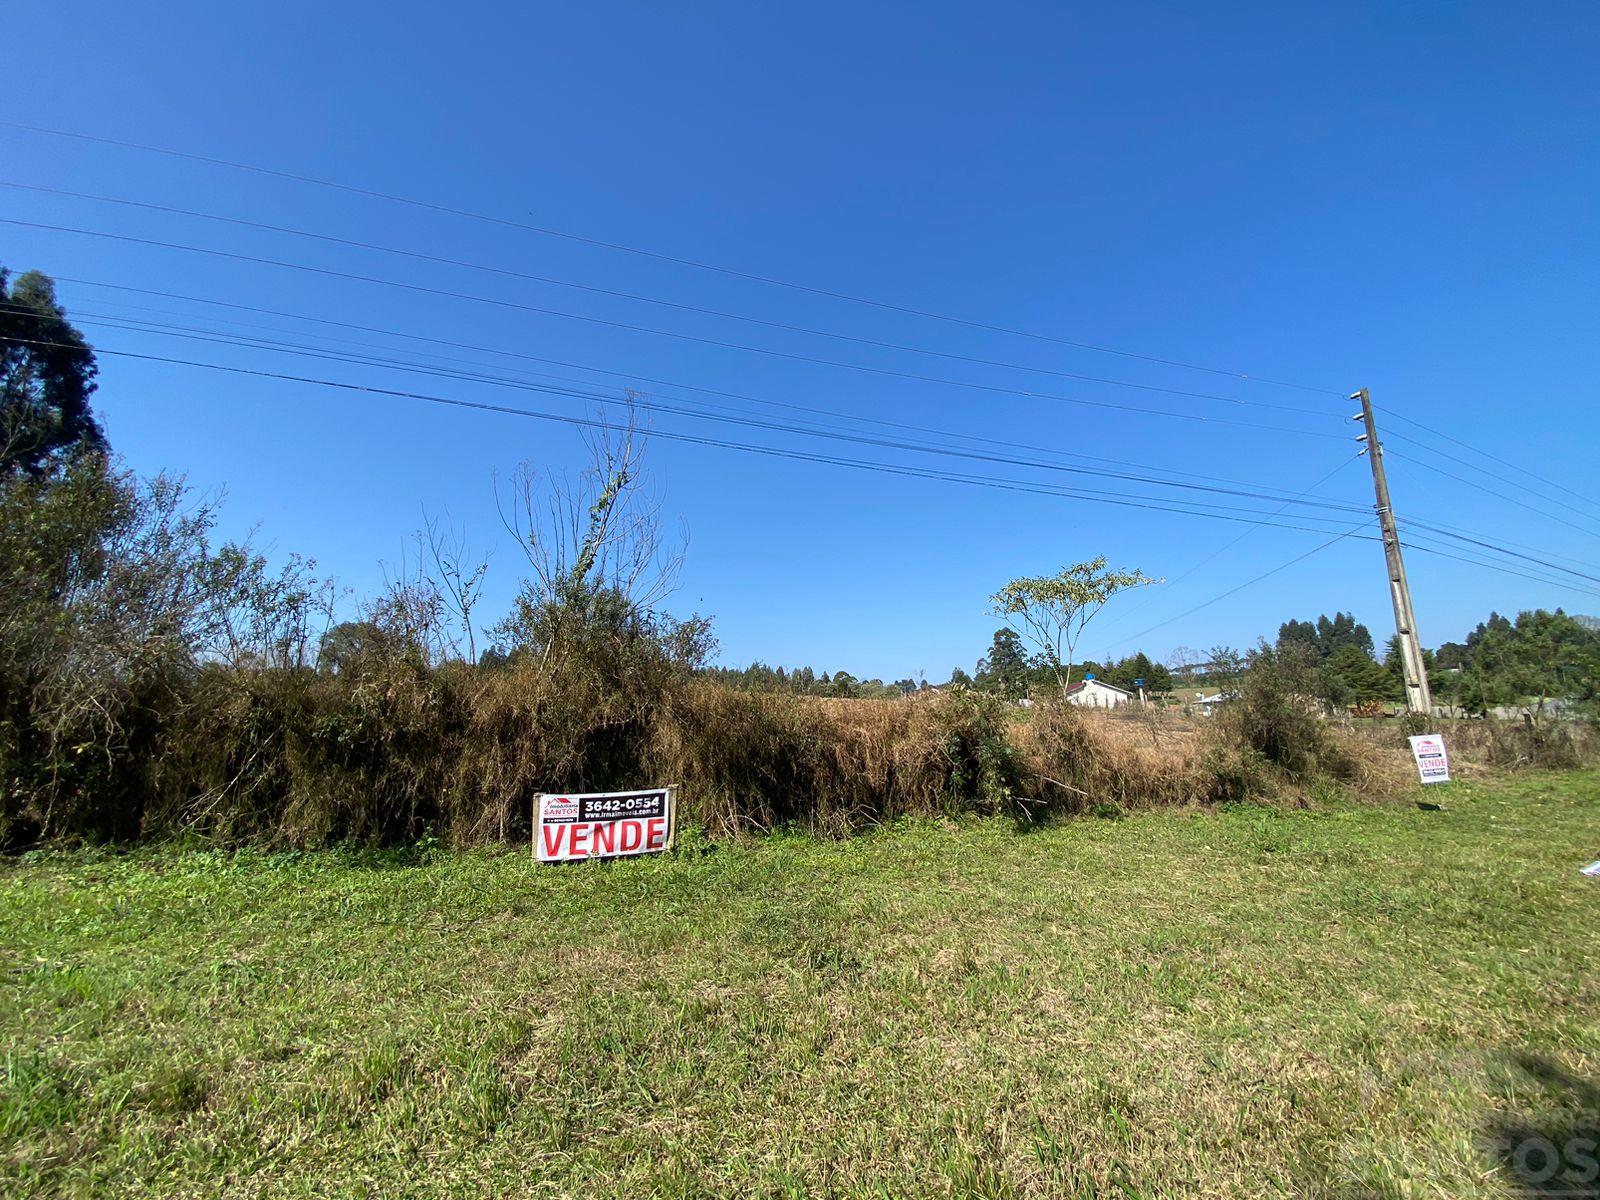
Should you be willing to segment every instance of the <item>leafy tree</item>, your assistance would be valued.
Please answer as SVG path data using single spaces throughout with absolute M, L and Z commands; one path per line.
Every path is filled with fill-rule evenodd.
M 1468 635 L 1464 643 L 1449 643 L 1441 647 L 1438 660 L 1454 669 L 1439 678 L 1452 700 L 1470 712 L 1483 714 L 1495 708 L 1523 707 L 1531 716 L 1544 711 L 1546 700 L 1560 699 L 1593 709 L 1600 696 L 1600 634 L 1558 609 L 1525 611 L 1513 620 L 1494 612 Z
M 1131 691 L 1136 689 L 1138 680 L 1142 679 L 1147 693 L 1167 692 L 1172 688 L 1172 673 L 1163 665 L 1155 663 L 1142 651 L 1105 667 L 1097 676 L 1117 686 Z
M 1404 697 L 1404 666 L 1400 648 L 1400 639 L 1398 634 L 1391 636 L 1386 646 L 1382 667 L 1389 678 L 1388 690 L 1384 694 L 1385 699 L 1399 699 Z M 1437 657 L 1433 651 L 1423 648 L 1422 653 L 1425 673 L 1428 677 L 1430 693 L 1438 691 L 1441 686 Z
M 1280 626 L 1276 646 L 1279 651 L 1305 664 L 1317 696 L 1331 707 L 1391 698 L 1395 696 L 1392 678 L 1373 656 L 1373 639 L 1367 627 L 1356 622 L 1352 614 L 1338 612 L 1331 618 L 1324 614 L 1312 621 L 1289 620 Z
M 0 477 L 20 474 L 40 478 L 76 450 L 105 452 L 105 437 L 89 405 L 97 369 L 92 351 L 56 300 L 53 281 L 39 272 L 26 272 L 11 283 L 7 272 L 0 266 Z
M 1246 654 L 1235 648 L 1224 645 L 1217 645 L 1210 649 L 1204 681 L 1219 692 L 1230 692 L 1237 689 L 1245 674 L 1250 661 Z
M 1291 646 L 1302 646 L 1316 658 L 1322 657 L 1316 626 L 1313 622 L 1291 619 L 1280 626 L 1276 644 L 1280 650 L 1286 650 Z
M 213 543 L 217 502 L 192 495 L 181 480 L 163 476 L 142 480 L 114 468 L 103 454 L 77 455 L 43 478 L 20 472 L 0 481 L 0 845 L 22 844 L 59 827 L 118 837 L 136 835 L 156 735 L 196 721 L 196 680 L 218 671 L 297 670 L 306 664 L 316 626 L 325 624 L 332 594 L 294 557 L 278 572 L 245 546 Z
M 1319 616 L 1317 624 L 1318 641 L 1324 657 L 1329 657 L 1343 647 L 1351 646 L 1370 659 L 1374 656 L 1374 641 L 1367 627 L 1356 622 L 1351 614 L 1337 612 L 1331 620 L 1324 615 Z
M 1352 647 L 1370 659 L 1374 652 L 1374 643 L 1368 627 L 1356 622 L 1352 614 L 1339 612 L 1331 619 L 1325 615 L 1319 615 L 1316 622 L 1291 620 L 1280 626 L 1277 643 L 1281 649 L 1295 644 L 1302 646 L 1311 652 L 1315 660 L 1325 662 L 1344 646 Z
M 390 651 L 390 640 L 384 630 L 371 621 L 343 621 L 332 626 L 321 637 L 316 660 L 317 671 L 333 674 L 346 673 L 356 668 L 359 663 Z
M 1334 707 L 1396 697 L 1395 678 L 1354 642 L 1346 642 L 1313 668 L 1319 697 Z
M 1029 668 L 1028 655 L 1019 635 L 1010 627 L 1003 627 L 995 632 L 989 652 L 978 664 L 976 674 L 977 686 L 985 690 L 994 691 L 1009 698 L 1018 698 L 1026 693 Z
M 1071 565 L 1052 576 L 1024 577 L 1013 580 L 991 598 L 993 612 L 1024 631 L 1034 643 L 1063 694 L 1070 687 L 1074 655 L 1084 629 L 1115 595 L 1128 589 L 1158 583 L 1138 570 L 1110 570 L 1103 554 L 1094 559 Z

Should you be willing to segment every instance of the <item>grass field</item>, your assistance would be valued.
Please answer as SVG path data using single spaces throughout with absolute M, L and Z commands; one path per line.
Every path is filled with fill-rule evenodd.
M 790 836 L 607 865 L 535 868 L 525 854 L 229 854 L 173 848 L 39 856 L 0 865 L 0 1042 L 0 1193 L 9 1196 L 1149 1196 L 1218 1195 L 1485 1196 L 1537 1194 L 1510 1159 L 1536 1133 L 1563 1147 L 1600 1123 L 1600 977 L 1594 969 L 1600 886 L 1576 870 L 1600 854 L 1600 774 L 1583 773 L 1451 786 L 1441 812 L 1335 803 L 1314 811 L 1167 811 L 1020 830 L 1006 822 L 907 825 L 837 844 Z

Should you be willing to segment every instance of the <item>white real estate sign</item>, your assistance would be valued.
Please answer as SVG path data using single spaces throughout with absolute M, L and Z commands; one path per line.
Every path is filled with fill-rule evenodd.
M 623 792 L 588 794 L 543 794 L 537 801 L 534 826 L 534 850 L 539 863 L 638 855 L 663 851 L 670 847 L 676 822 L 672 787 Z
M 1449 782 L 1449 767 L 1447 754 L 1443 738 L 1438 735 L 1419 735 L 1409 737 L 1412 752 L 1423 784 Z

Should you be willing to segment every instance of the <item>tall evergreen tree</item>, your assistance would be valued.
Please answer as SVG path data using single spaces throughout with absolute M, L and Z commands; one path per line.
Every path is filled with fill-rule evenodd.
M 1016 631 L 1008 627 L 1003 627 L 995 631 L 989 652 L 978 666 L 977 685 L 1012 698 L 1019 698 L 1026 693 L 1029 668 L 1027 651 Z
M 65 311 L 56 301 L 53 280 L 37 271 L 26 272 L 11 283 L 7 271 L 0 266 L 0 477 L 22 474 L 38 478 L 75 450 L 105 451 L 105 437 L 89 405 L 97 369 L 93 353 L 80 332 L 67 321 Z

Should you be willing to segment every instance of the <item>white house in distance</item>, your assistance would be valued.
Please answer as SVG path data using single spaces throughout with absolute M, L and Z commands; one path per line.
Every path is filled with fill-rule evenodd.
M 1068 702 L 1082 706 L 1096 708 L 1113 708 L 1132 703 L 1136 698 L 1131 692 L 1096 679 L 1091 675 L 1067 688 L 1065 695 Z

